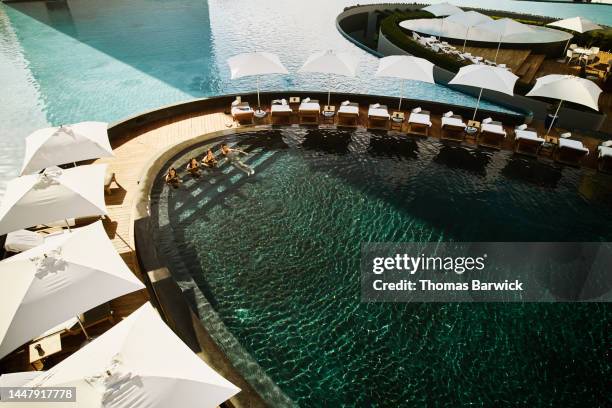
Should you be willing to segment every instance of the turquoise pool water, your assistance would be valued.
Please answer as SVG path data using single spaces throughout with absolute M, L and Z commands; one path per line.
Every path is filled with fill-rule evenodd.
M 279 0 L 165 0 L 68 0 L 0 4 L 0 160 L 0 192 L 7 178 L 14 176 L 23 156 L 23 138 L 39 127 L 85 120 L 115 121 L 165 104 L 223 93 L 231 93 L 254 89 L 251 80 L 230 81 L 225 59 L 237 53 L 254 50 L 275 51 L 291 71 L 295 72 L 311 52 L 329 48 L 348 50 L 360 56 L 361 64 L 358 79 L 335 78 L 333 85 L 342 91 L 397 95 L 398 89 L 394 80 L 373 80 L 377 59 L 347 42 L 336 30 L 335 17 L 345 6 L 355 4 L 352 0 L 283 1 Z M 527 7 L 532 13 L 567 17 L 579 14 L 607 24 L 612 18 L 606 6 L 565 5 L 491 0 L 474 1 L 464 0 L 455 4 L 524 11 Z M 429 99 L 473 106 L 475 99 L 440 86 L 412 82 L 405 92 L 413 98 Z M 269 89 L 321 89 L 326 87 L 325 78 L 315 75 L 275 76 L 264 80 L 262 86 Z
M 368 304 L 360 302 L 359 257 L 362 242 L 495 241 L 610 241 L 612 237 L 612 178 L 583 170 L 551 166 L 513 156 L 508 152 L 492 152 L 441 143 L 433 139 L 393 138 L 382 132 L 290 129 L 242 134 L 215 141 L 176 156 L 168 164 L 180 169 L 184 183 L 176 190 L 159 181 L 152 194 L 152 217 L 159 227 L 154 241 L 204 322 L 237 367 L 274 406 L 346 407 L 604 407 L 609 398 L 604 388 L 612 373 L 609 357 L 610 304 Z M 209 145 L 216 151 L 223 140 L 248 152 L 243 161 L 256 169 L 251 177 L 227 164 L 194 180 L 182 171 L 190 155 L 199 157 Z

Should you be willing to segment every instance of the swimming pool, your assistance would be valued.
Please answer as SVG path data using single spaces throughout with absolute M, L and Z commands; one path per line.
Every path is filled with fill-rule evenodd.
M 167 164 L 182 170 L 190 156 L 200 157 L 208 146 L 216 150 L 223 141 L 247 151 L 244 161 L 256 169 L 251 177 L 227 164 L 195 180 L 183 174 L 184 185 L 174 190 L 160 181 L 153 187 L 151 213 L 157 227 L 155 242 L 206 326 L 239 370 L 275 406 L 426 406 L 435 400 L 438 406 L 499 406 L 510 401 L 526 406 L 602 406 L 606 382 L 612 372 L 607 361 L 610 304 L 360 304 L 359 255 L 361 242 L 454 241 L 610 241 L 612 237 L 612 188 L 608 177 L 585 170 L 553 166 L 513 156 L 508 152 L 491 152 L 424 139 L 390 137 L 384 132 L 287 128 L 234 135 L 211 141 L 176 156 Z
M 189 99 L 254 89 L 251 79 L 230 81 L 226 58 L 241 52 L 263 49 L 278 53 L 291 72 L 295 72 L 308 55 L 317 50 L 332 48 L 352 51 L 361 57 L 358 79 L 334 78 L 334 85 L 339 91 L 397 95 L 399 90 L 393 79 L 373 79 L 377 59 L 345 40 L 335 27 L 335 19 L 345 6 L 355 4 L 352 0 L 283 1 L 279 0 L 235 0 L 230 2 L 218 0 L 129 0 L 67 0 L 69 1 L 0 3 L 0 153 L 0 193 L 7 179 L 15 175 L 23 157 L 23 139 L 36 128 L 86 120 L 116 121 L 152 108 Z M 607 6 L 566 5 L 485 0 L 462 0 L 458 4 L 522 11 L 527 7 L 534 13 L 569 17 L 578 14 L 606 23 L 611 21 Z M 442 101 L 474 106 L 475 99 L 444 87 L 429 84 L 409 83 L 405 94 L 412 98 Z M 262 81 L 262 89 L 291 89 L 316 90 L 328 88 L 323 75 L 295 75 L 269 77 Z

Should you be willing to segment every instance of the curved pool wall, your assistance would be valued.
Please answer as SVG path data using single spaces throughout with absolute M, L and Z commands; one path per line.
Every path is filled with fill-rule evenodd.
M 380 32 L 379 25 L 382 18 L 380 13 L 385 10 L 416 10 L 426 6 L 423 4 L 387 3 L 381 4 L 358 5 L 346 9 L 336 18 L 336 27 L 345 38 L 365 50 L 379 57 L 391 55 L 410 55 L 409 53 L 397 46 Z M 483 90 L 482 98 L 499 105 L 518 111 L 528 111 L 534 120 L 544 120 L 550 109 L 550 104 L 531 98 L 519 95 L 511 96 L 487 90 Z M 606 117 L 604 114 L 562 107 L 559 114 L 559 125 L 568 129 L 577 129 L 585 131 L 602 132 L 610 132 L 606 129 L 601 129 Z M 473 96 L 478 96 L 478 91 L 471 87 L 448 85 L 449 81 L 454 77 L 454 73 L 439 67 L 435 65 L 434 72 L 435 81 Z M 498 13 L 517 18 L 526 15 L 508 12 Z M 376 49 L 372 48 L 376 43 Z

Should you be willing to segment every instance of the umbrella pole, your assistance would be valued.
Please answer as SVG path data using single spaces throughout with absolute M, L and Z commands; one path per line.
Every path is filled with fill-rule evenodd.
M 503 37 L 504 36 L 500 35 L 500 39 L 499 40 L 498 45 L 495 56 L 494 61 L 496 64 L 498 55 L 500 48 L 501 42 Z
M 331 87 L 331 77 L 328 77 L 328 99 L 327 104 L 329 107 L 330 103 Z
M 67 219 L 65 219 L 65 222 L 67 226 L 69 232 L 71 232 L 71 229 L 69 223 Z
M 565 46 L 561 57 L 564 58 L 565 58 L 566 54 L 566 52 L 568 48 L 570 42 L 573 37 L 570 37 L 566 43 L 566 46 Z
M 479 107 L 479 102 L 480 104 L 481 97 L 483 90 L 483 88 L 480 88 L 480 90 L 477 102 L 476 108 L 475 108 L 472 120 L 474 121 L 476 116 L 477 111 Z
M 444 18 L 441 18 L 441 25 L 440 34 L 438 40 L 441 40 L 441 38 L 443 31 L 444 22 Z
M 468 27 L 466 31 L 466 35 L 464 41 L 463 48 L 462 52 L 464 53 L 465 51 L 467 40 L 469 33 L 470 27 Z
M 80 327 L 83 332 L 85 336 L 87 341 L 91 340 L 91 339 L 86 330 L 79 316 L 77 315 L 76 317 Z
M 401 110 L 402 99 L 403 95 L 404 81 L 400 81 L 400 96 L 399 100 L 398 111 L 402 111 Z
M 257 97 L 258 103 L 257 110 L 260 111 L 261 111 L 260 98 L 260 89 L 259 80 L 259 76 L 257 76 Z
M 563 102 L 563 100 L 560 100 L 560 102 L 551 121 L 551 123 L 548 128 L 546 134 L 546 136 L 548 136 L 556 120 L 560 109 Z

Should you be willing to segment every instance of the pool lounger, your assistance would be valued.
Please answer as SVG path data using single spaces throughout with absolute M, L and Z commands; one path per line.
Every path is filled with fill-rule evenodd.
M 300 123 L 311 124 L 318 124 L 320 112 L 321 108 L 318 100 L 312 100 L 309 98 L 304 98 L 298 108 L 299 119 Z
M 482 122 L 478 139 L 478 145 L 497 149 L 501 149 L 504 141 L 507 135 L 502 123 L 497 121 L 487 120 L 488 118 Z
M 408 119 L 408 132 L 411 133 L 426 136 L 428 136 L 428 132 L 432 124 L 429 111 L 426 111 L 419 108 L 416 108 L 412 110 Z
M 358 121 L 359 113 L 359 107 L 358 103 L 348 102 L 350 101 L 346 101 L 341 103 L 337 113 L 338 119 L 338 125 L 351 125 L 356 126 Z
M 368 115 L 368 128 L 380 128 L 387 129 L 388 127 L 390 116 L 387 106 L 376 103 L 369 106 Z
M 529 128 L 520 129 L 516 128 L 515 131 L 515 135 L 514 152 L 518 154 L 526 155 L 530 156 L 537 157 L 540 148 L 545 141 L 544 139 L 539 137 L 535 129 Z
M 279 100 L 273 100 L 271 105 L 271 109 L 270 113 L 271 121 L 273 124 L 277 123 L 281 121 L 289 122 L 291 115 L 293 112 L 291 108 L 287 103 L 285 99 Z
M 458 141 L 463 141 L 464 137 L 464 133 L 466 125 L 460 115 L 455 115 L 450 111 L 443 115 L 441 121 L 441 139 L 451 140 Z
M 234 120 L 241 124 L 249 124 L 253 122 L 254 113 L 253 109 L 249 106 L 248 102 L 239 102 L 241 103 L 232 104 L 231 110 L 231 114 Z
M 598 169 L 603 172 L 612 173 L 612 140 L 610 140 L 602 143 L 598 148 Z
M 556 151 L 555 158 L 557 162 L 574 166 L 578 166 L 583 158 L 589 154 L 589 149 L 584 146 L 581 141 L 569 139 L 560 138 L 558 147 Z

